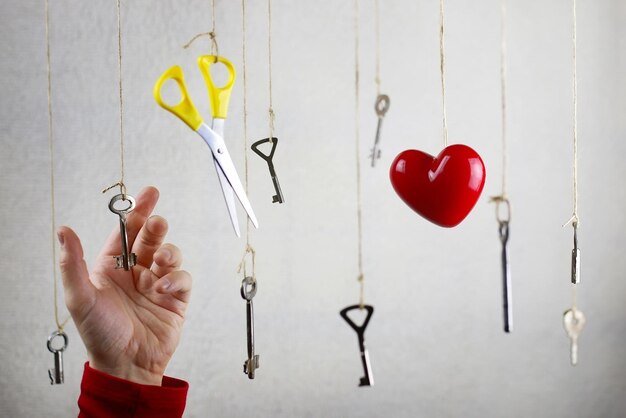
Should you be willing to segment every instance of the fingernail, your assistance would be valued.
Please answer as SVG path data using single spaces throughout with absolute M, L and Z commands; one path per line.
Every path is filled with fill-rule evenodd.
M 161 254 L 161 255 L 166 262 L 172 261 L 171 260 L 172 256 L 172 252 L 170 250 L 163 248 L 160 250 Z
M 63 233 L 59 231 L 58 233 L 57 231 L 57 237 L 59 242 L 62 247 L 64 246 L 64 240 L 65 238 Z

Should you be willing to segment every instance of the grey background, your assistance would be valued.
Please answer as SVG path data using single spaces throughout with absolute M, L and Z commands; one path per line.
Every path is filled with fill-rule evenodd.
M 345 305 L 358 303 L 353 1 L 273 1 L 273 76 L 278 146 L 275 163 L 287 203 L 271 204 L 273 191 L 265 163 L 249 151 L 249 195 L 262 227 L 249 235 L 257 254 L 256 339 L 262 366 L 253 382 L 240 373 L 245 354 L 245 304 L 238 295 L 241 277 L 236 270 L 246 242 L 233 235 L 207 148 L 185 125 L 155 105 L 151 90 L 160 73 L 173 64 L 183 65 L 193 98 L 203 115 L 210 115 L 206 91 L 194 59 L 209 50 L 207 40 L 199 40 L 189 51 L 181 48 L 194 34 L 210 30 L 210 1 L 123 1 L 123 53 L 127 182 L 131 194 L 152 183 L 162 191 L 157 211 L 171 222 L 169 240 L 181 247 L 195 284 L 183 338 L 167 372 L 191 383 L 186 417 L 626 417 L 624 210 L 626 206 L 624 153 L 626 4 L 621 0 L 578 1 L 580 242 L 583 268 L 578 304 L 589 320 L 580 340 L 580 365 L 572 369 L 560 316 L 570 303 L 569 268 L 572 228 L 561 228 L 572 212 L 572 118 L 571 1 L 508 1 L 508 74 L 509 190 L 513 205 L 510 251 L 514 284 L 515 333 L 501 332 L 499 243 L 494 210 L 487 197 L 500 192 L 501 172 L 499 51 L 500 39 L 499 1 L 446 1 L 447 103 L 450 143 L 466 142 L 481 154 L 488 170 L 484 193 L 469 217 L 455 229 L 440 229 L 417 216 L 403 204 L 390 187 L 387 170 L 396 153 L 414 147 L 436 155 L 442 147 L 438 47 L 438 1 L 381 0 L 381 64 L 383 88 L 392 101 L 381 138 L 382 158 L 373 170 L 367 160 L 375 129 L 375 49 L 373 0 L 361 1 L 360 159 L 362 171 L 363 246 L 367 301 L 377 309 L 366 332 L 376 384 L 375 388 L 356 388 L 361 372 L 356 336 L 337 314 Z M 0 417 L 74 417 L 85 352 L 73 325 L 67 326 L 71 344 L 65 355 L 66 385 L 50 387 L 46 372 L 53 360 L 44 343 L 54 327 L 50 232 L 50 195 L 43 1 L 4 1 L 0 3 L 1 174 L 0 191 L 0 281 Z M 81 237 L 89 264 L 116 220 L 100 190 L 119 178 L 116 2 L 50 1 L 57 222 L 73 226 Z M 267 24 L 266 1 L 249 1 L 247 18 L 248 142 L 268 136 Z M 220 50 L 240 70 L 226 127 L 226 140 L 241 177 L 244 172 L 241 3 L 217 0 L 217 28 Z

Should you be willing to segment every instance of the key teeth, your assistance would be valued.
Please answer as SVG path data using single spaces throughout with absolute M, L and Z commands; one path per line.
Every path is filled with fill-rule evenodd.
M 116 261 L 116 265 L 115 269 L 119 269 L 124 268 L 124 257 L 123 255 L 119 255 L 117 256 L 113 256 L 113 257 Z M 128 257 L 128 264 L 129 268 L 135 266 L 137 261 L 137 258 L 135 253 L 130 253 Z
M 59 384 L 63 384 L 64 382 L 64 376 L 62 371 L 59 376 L 59 380 L 57 381 L 55 375 L 56 377 L 56 369 L 52 368 L 53 369 L 48 369 L 48 375 L 50 379 L 50 384 L 52 385 Z
M 113 256 L 113 257 L 116 261 L 116 265 L 115 269 L 118 269 L 123 268 L 123 256 L 121 255 L 119 256 Z
M 259 355 L 255 355 L 252 359 L 248 359 L 244 362 L 243 366 L 243 370 L 246 375 L 247 373 L 252 380 L 254 377 L 254 371 L 260 367 L 259 360 Z

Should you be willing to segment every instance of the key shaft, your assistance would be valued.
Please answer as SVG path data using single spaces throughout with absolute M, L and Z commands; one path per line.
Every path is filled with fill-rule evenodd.
M 383 117 L 379 116 L 378 119 L 377 127 L 374 145 L 371 151 L 371 166 L 375 168 L 375 163 L 377 159 L 379 159 L 381 155 L 381 151 L 378 148 L 380 137 L 382 125 Z
M 363 368 L 364 376 L 360 378 L 360 382 L 359 386 L 373 386 L 374 384 L 373 375 L 370 363 L 369 354 L 366 346 L 365 341 L 363 336 L 359 336 L 359 348 L 361 355 L 361 359 Z
M 508 221 L 507 221 L 500 221 L 499 232 L 502 245 L 501 257 L 502 271 L 502 286 L 503 308 L 503 320 L 504 330 L 507 334 L 512 331 L 512 291 L 510 266 L 508 256 L 509 223 Z
M 276 194 L 274 195 L 272 199 L 273 203 L 283 203 L 284 201 L 281 188 L 278 179 L 274 166 L 271 160 L 267 162 L 269 168 L 270 174 Z
M 576 366 L 578 362 L 578 348 L 577 337 L 573 338 L 570 338 L 570 361 L 572 366 Z

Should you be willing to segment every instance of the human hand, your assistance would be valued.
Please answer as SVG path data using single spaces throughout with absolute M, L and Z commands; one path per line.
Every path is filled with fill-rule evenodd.
M 91 367 L 117 377 L 143 384 L 160 385 L 167 365 L 179 342 L 191 288 L 191 276 L 180 268 L 182 261 L 182 254 L 176 246 L 163 243 L 168 227 L 166 220 L 158 216 L 150 216 L 159 198 L 157 188 L 149 187 L 142 190 L 136 198 L 136 207 L 127 217 L 128 244 L 137 257 L 137 264 L 128 271 L 115 268 L 116 263 L 113 256 L 121 254 L 120 232 L 117 223 L 104 245 L 90 275 L 83 257 L 83 250 L 78 236 L 70 228 L 63 226 L 57 232 L 61 246 L 60 265 L 65 293 L 65 301 L 88 352 Z

